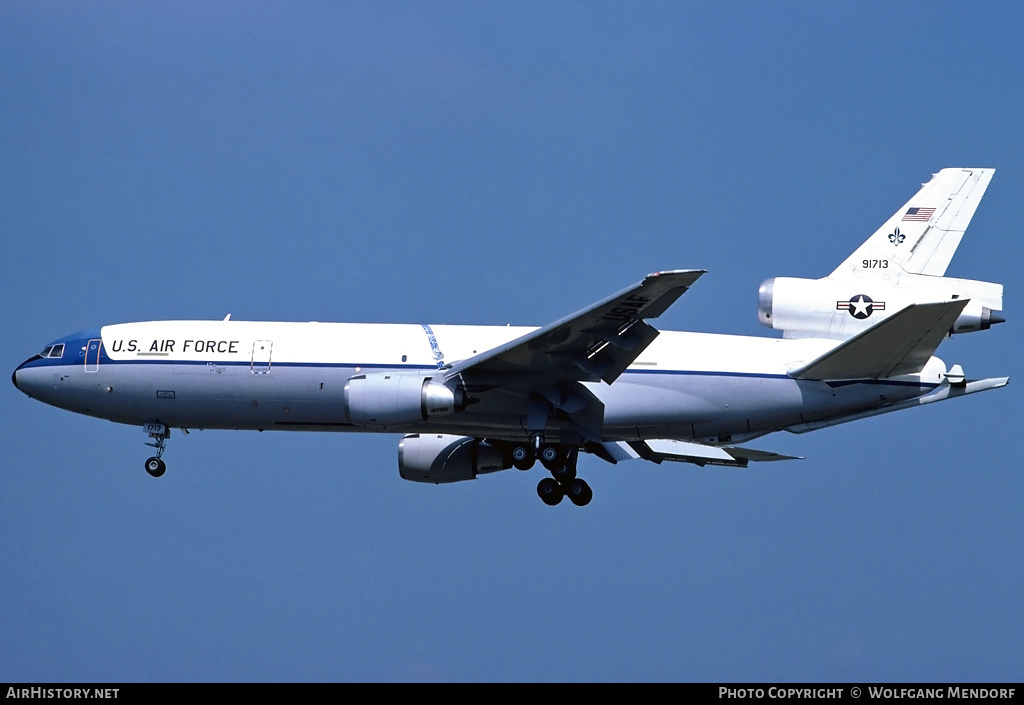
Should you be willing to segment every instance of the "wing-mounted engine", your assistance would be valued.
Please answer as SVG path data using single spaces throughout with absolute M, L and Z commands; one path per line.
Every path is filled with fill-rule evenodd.
M 484 439 L 470 437 L 431 433 L 405 435 L 399 444 L 399 471 L 402 478 L 410 481 L 439 484 L 474 479 L 477 475 L 512 468 L 511 457 L 500 447 Z
M 820 337 L 847 339 L 913 304 L 970 300 L 950 329 L 951 334 L 986 330 L 992 325 L 1006 320 L 1001 317 L 1003 285 L 988 282 L 904 273 L 896 286 L 879 279 L 855 278 L 836 279 L 826 278 L 816 280 L 780 277 L 766 280 L 759 289 L 758 319 L 764 326 L 783 331 L 785 338 Z
M 449 415 L 465 407 L 465 399 L 462 390 L 451 382 L 447 384 L 436 377 L 405 373 L 375 373 L 352 376 L 344 388 L 344 397 L 350 423 L 361 427 L 378 429 L 405 426 L 423 421 L 433 417 Z

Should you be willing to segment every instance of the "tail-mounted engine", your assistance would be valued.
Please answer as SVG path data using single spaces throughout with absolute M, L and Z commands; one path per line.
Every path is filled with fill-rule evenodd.
M 986 330 L 992 325 L 1006 320 L 998 314 L 1002 307 L 1002 285 L 987 282 L 912 274 L 904 272 L 896 286 L 877 279 L 837 279 L 825 278 L 816 280 L 780 277 L 766 280 L 759 289 L 758 317 L 761 324 L 783 332 L 786 338 L 815 337 L 848 338 L 913 304 L 969 299 L 969 303 L 951 328 L 950 334 Z
M 344 387 L 344 396 L 350 423 L 366 428 L 384 428 L 414 424 L 438 416 L 448 415 L 465 408 L 464 395 L 461 389 L 446 384 L 431 377 L 405 373 L 377 373 L 353 376 Z
M 406 434 L 399 444 L 399 470 L 401 477 L 407 480 L 426 483 L 446 483 L 474 479 L 477 475 L 507 469 L 512 466 L 510 456 L 500 447 L 484 439 L 443 434 Z

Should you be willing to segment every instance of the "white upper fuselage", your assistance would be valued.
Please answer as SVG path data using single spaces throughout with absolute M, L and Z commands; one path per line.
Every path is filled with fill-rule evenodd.
M 301 364 L 353 367 L 364 366 L 418 369 L 438 369 L 519 338 L 537 328 L 512 326 L 385 324 L 293 322 L 201 321 L 160 321 L 106 325 L 100 330 L 105 354 L 114 363 L 150 362 L 250 365 L 261 356 L 257 342 L 272 341 L 272 349 L 264 353 L 272 366 Z M 759 337 L 663 331 L 628 369 L 659 369 L 780 375 L 815 358 L 835 346 L 835 340 L 821 339 L 789 340 Z

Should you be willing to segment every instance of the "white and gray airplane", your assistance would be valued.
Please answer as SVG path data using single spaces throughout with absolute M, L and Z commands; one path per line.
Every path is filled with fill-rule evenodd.
M 538 460 L 551 473 L 536 488 L 543 501 L 554 506 L 565 496 L 581 507 L 592 499 L 591 487 L 576 475 L 579 453 L 591 453 L 612 463 L 629 459 L 735 466 L 790 457 L 737 445 L 779 430 L 799 433 L 1004 386 L 1008 377 L 968 380 L 959 364 L 948 368 L 933 352 L 947 335 L 983 330 L 1003 320 L 1001 284 L 944 277 L 945 271 L 993 175 L 993 169 L 951 168 L 940 171 L 830 275 L 820 279 L 773 278 L 760 285 L 758 315 L 762 324 L 782 332 L 782 339 L 656 330 L 650 323 L 672 304 L 705 272 L 684 270 L 655 272 L 629 288 L 543 327 L 372 324 L 218 321 L 160 321 L 109 325 L 57 339 L 14 370 L 13 383 L 28 396 L 63 409 L 144 428 L 157 452 L 144 465 L 153 477 L 164 474 L 163 451 L 171 428 L 381 432 L 404 434 L 397 448 L 400 477 L 417 482 L 447 483 L 513 467 L 526 471 Z

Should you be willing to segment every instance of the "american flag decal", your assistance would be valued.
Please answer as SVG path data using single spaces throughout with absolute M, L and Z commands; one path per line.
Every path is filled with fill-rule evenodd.
M 910 207 L 906 212 L 901 221 L 913 221 L 926 222 L 930 220 L 936 209 L 934 208 L 926 208 Z

